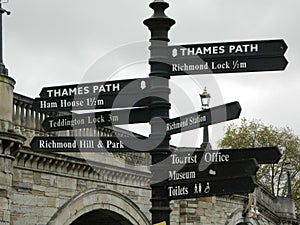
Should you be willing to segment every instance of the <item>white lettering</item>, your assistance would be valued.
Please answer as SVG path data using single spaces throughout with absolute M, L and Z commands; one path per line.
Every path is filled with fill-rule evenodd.
M 229 162 L 230 158 L 231 157 L 227 154 L 225 154 L 223 155 L 220 151 L 218 152 L 214 152 L 216 153 L 209 152 L 205 153 L 204 158 L 205 162 L 209 163 L 216 162 Z
M 172 160 L 172 164 L 175 165 L 186 164 L 190 164 L 197 163 L 197 155 L 190 156 L 192 155 L 190 154 L 189 154 L 186 156 L 179 156 L 176 154 L 172 154 L 171 156 Z

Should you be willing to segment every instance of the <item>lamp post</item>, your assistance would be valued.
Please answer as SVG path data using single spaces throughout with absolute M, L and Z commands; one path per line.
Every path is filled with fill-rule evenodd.
M 8 75 L 8 71 L 5 67 L 4 63 L 3 62 L 3 36 L 2 19 L 2 14 L 7 13 L 5 14 L 10 15 L 10 12 L 2 8 L 1 0 L 0 1 L 0 33 L 1 31 L 0 36 L 0 74 L 3 75 Z
M 286 162 L 285 165 L 286 170 L 287 174 L 287 182 L 288 188 L 287 186 L 288 190 L 287 197 L 290 198 L 292 198 L 292 194 L 291 181 L 291 176 L 292 166 L 290 162 Z
M 211 97 L 210 95 L 207 91 L 207 88 L 205 87 L 203 93 L 199 95 L 201 96 L 200 97 L 203 111 L 204 110 L 209 108 L 210 99 Z M 209 139 L 208 126 L 205 126 L 203 132 L 203 142 L 200 147 L 200 148 L 204 150 L 207 149 L 211 149 L 211 144 L 209 143 Z

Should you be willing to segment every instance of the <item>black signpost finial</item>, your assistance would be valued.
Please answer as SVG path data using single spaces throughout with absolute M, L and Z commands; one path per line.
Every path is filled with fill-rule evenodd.
M 2 14 L 7 13 L 5 14 L 10 15 L 11 12 L 4 9 L 2 7 L 1 0 L 0 2 L 0 14 L 1 12 L 0 19 L 0 75 L 8 75 L 8 71 L 3 62 L 3 36 L 2 19 Z
M 169 7 L 168 3 L 161 0 L 156 0 L 149 5 L 154 10 L 154 14 L 149 18 L 144 21 L 144 23 L 149 29 L 151 33 L 150 43 L 151 43 L 150 49 L 151 55 L 149 62 L 151 69 L 150 75 L 151 79 L 151 91 L 154 95 L 162 98 L 153 98 L 150 105 L 150 118 L 159 117 L 167 121 L 169 118 L 169 112 L 170 106 L 169 99 L 170 87 L 169 89 L 170 67 L 166 62 L 168 61 L 168 56 L 167 52 L 169 39 L 168 36 L 168 32 L 175 21 L 167 16 L 164 11 Z M 150 211 L 152 215 L 152 224 L 164 222 L 168 225 L 170 225 L 170 216 L 171 210 L 166 187 L 157 180 L 158 175 L 161 168 L 158 168 L 157 163 L 168 157 L 171 153 L 169 143 L 170 137 L 166 133 L 166 127 L 156 123 L 153 121 L 151 124 L 151 136 L 158 139 L 162 138 L 164 140 L 151 152 L 152 160 L 152 164 L 151 168 L 152 176 L 151 184 L 152 196 L 151 200 L 152 204 Z

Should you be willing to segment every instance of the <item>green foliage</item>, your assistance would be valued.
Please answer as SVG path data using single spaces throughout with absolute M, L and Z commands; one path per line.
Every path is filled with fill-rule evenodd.
M 300 173 L 299 175 L 300 167 L 300 140 L 299 136 L 295 135 L 290 128 L 278 128 L 271 125 L 266 125 L 257 120 L 247 120 L 244 117 L 239 125 L 233 123 L 227 126 L 224 137 L 219 143 L 219 148 L 241 148 L 268 147 L 277 146 L 282 154 L 282 156 L 278 164 L 262 165 L 257 173 L 257 181 L 261 184 L 275 196 L 285 196 L 287 192 L 287 175 L 285 165 L 287 162 L 291 162 L 292 170 L 291 175 L 293 196 L 297 209 L 298 213 L 300 209 Z

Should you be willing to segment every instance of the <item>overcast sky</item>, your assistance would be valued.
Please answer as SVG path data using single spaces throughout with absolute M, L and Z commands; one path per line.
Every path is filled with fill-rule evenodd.
M 141 77 L 148 77 L 149 69 L 147 64 L 149 31 L 143 24 L 143 20 L 151 16 L 153 12 L 148 6 L 151 1 L 135 0 L 117 0 L 113 1 L 91 0 L 82 1 L 66 0 L 10 0 L 2 6 L 13 13 L 9 16 L 4 16 L 4 62 L 9 71 L 9 75 L 16 80 L 15 92 L 34 98 L 38 96 L 42 87 L 49 86 L 72 84 L 86 81 L 93 82 L 117 79 Z M 211 107 L 233 101 L 239 101 L 242 107 L 241 117 L 261 119 L 265 123 L 281 127 L 289 126 L 296 134 L 300 135 L 300 109 L 299 102 L 300 76 L 299 65 L 300 59 L 299 0 L 195 0 L 169 0 L 170 7 L 167 11 L 167 15 L 176 20 L 176 25 L 172 27 L 169 36 L 171 40 L 170 44 L 208 43 L 236 41 L 261 40 L 284 39 L 289 47 L 285 55 L 289 63 L 285 71 L 207 75 L 197 75 L 172 78 L 170 82 L 172 91 L 171 97 L 172 107 L 171 116 L 177 116 L 201 109 L 199 94 L 206 85 L 212 97 Z M 102 59 L 110 60 L 111 52 L 119 54 L 118 66 L 113 67 L 118 71 L 107 71 L 103 69 L 96 75 L 86 76 L 97 65 L 103 63 Z M 172 138 L 174 144 L 178 143 L 177 139 L 185 139 L 179 145 L 199 146 L 201 139 L 191 143 L 184 135 L 177 135 Z M 219 131 L 210 130 L 212 140 L 216 141 L 222 134 L 224 124 L 219 126 Z M 182 106 L 182 102 L 187 102 L 181 96 L 188 96 L 191 107 Z M 137 57 L 126 61 L 124 51 L 131 55 L 136 53 Z M 201 136 L 201 131 L 193 131 L 196 135 Z M 190 137 L 192 132 L 187 132 L 186 136 Z

